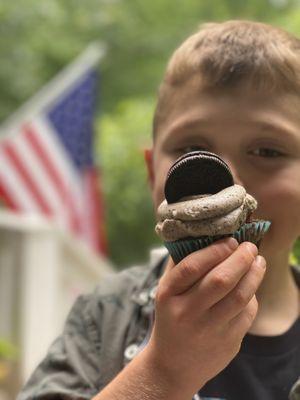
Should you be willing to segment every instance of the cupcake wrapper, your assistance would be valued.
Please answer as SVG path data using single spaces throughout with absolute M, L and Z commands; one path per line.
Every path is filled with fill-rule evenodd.
M 170 254 L 175 264 L 179 262 L 189 254 L 196 251 L 206 247 L 218 240 L 225 237 L 233 237 L 240 243 L 247 241 L 251 242 L 259 246 L 260 242 L 264 235 L 268 230 L 272 222 L 266 221 L 254 221 L 256 222 L 247 223 L 243 225 L 240 229 L 231 234 L 212 236 L 205 236 L 198 238 L 192 238 L 179 240 L 171 242 L 166 242 L 164 243 Z

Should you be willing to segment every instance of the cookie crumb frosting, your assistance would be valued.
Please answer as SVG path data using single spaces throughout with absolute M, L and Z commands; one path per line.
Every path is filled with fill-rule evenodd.
M 157 213 L 158 221 L 155 228 L 156 233 L 165 241 L 175 241 L 180 239 L 189 237 L 210 236 L 228 234 L 232 233 L 237 230 L 245 223 L 247 219 L 257 207 L 257 202 L 251 195 L 246 192 L 245 188 L 239 185 L 234 185 L 224 189 L 217 193 L 212 195 L 203 195 L 187 197 L 175 203 L 168 204 L 165 199 L 158 208 Z

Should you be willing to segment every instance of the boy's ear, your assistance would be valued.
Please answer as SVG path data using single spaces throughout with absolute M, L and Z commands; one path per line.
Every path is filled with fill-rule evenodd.
M 148 181 L 151 188 L 152 189 L 154 184 L 155 174 L 154 175 L 153 160 L 153 150 L 152 148 L 150 149 L 144 149 L 144 159 L 146 164 L 148 175 Z

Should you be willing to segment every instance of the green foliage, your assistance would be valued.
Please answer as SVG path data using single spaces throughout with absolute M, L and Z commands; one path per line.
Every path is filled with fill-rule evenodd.
M 197 29 L 198 25 L 207 21 L 218 21 L 236 18 L 245 18 L 277 23 L 295 33 L 300 33 L 300 14 L 298 0 L 213 0 L 209 1 L 189 0 L 153 0 L 149 2 L 142 0 L 25 0 L 9 1 L 0 1 L 0 50 L 1 54 L 0 73 L 0 120 L 6 117 L 35 92 L 93 40 L 102 41 L 107 49 L 107 54 L 101 66 L 102 79 L 101 94 L 102 122 L 97 122 L 97 155 L 103 168 L 109 238 L 112 260 L 121 265 L 145 258 L 148 247 L 157 241 L 153 232 L 154 222 L 141 149 L 149 140 L 152 114 L 154 106 L 154 97 L 166 63 L 171 53 L 184 38 Z
M 11 343 L 6 340 L 0 338 L 0 360 L 13 360 L 16 358 L 17 354 L 17 349 Z
M 154 0 L 149 3 L 142 0 L 87 0 L 83 2 L 78 0 L 18 0 L 14 2 L 4 1 L 0 3 L 0 48 L 1 54 L 0 77 L 1 92 L 0 97 L 0 120 L 5 117 L 27 98 L 40 88 L 43 84 L 92 41 L 99 40 L 106 44 L 108 49 L 107 56 L 102 66 L 103 78 L 103 104 L 106 109 L 113 109 L 120 99 L 136 96 L 148 96 L 154 94 L 169 55 L 182 39 L 195 30 L 199 24 L 205 21 L 233 18 L 248 18 L 269 21 L 286 17 L 292 21 L 295 6 L 293 1 L 286 1 L 286 6 L 279 8 L 271 6 L 269 0 L 254 0 L 247 2 L 240 0 L 215 0 L 209 1 L 189 0 L 184 2 L 179 0 Z M 297 32 L 298 26 L 295 22 L 294 26 Z
M 119 104 L 113 112 L 105 115 L 98 121 L 101 132 L 97 148 L 101 150 L 101 156 L 104 184 L 104 192 L 106 201 L 108 234 L 110 249 L 110 253 L 114 255 L 114 260 L 118 266 L 124 266 L 133 261 L 143 261 L 147 256 L 147 248 L 157 240 L 154 234 L 154 225 L 153 212 L 149 190 L 147 186 L 147 174 L 145 166 L 143 153 L 148 144 L 146 138 L 149 134 L 149 129 L 154 105 L 152 99 L 128 99 Z
M 293 250 L 293 252 L 291 262 L 294 264 L 299 264 L 300 262 L 300 240 L 298 239 L 295 244 Z

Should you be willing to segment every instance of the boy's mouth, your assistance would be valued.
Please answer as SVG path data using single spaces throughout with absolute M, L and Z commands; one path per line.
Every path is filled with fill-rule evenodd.
M 234 185 L 234 180 L 229 167 L 218 155 L 205 151 L 194 151 L 185 154 L 177 160 L 170 169 L 168 173 L 165 185 L 165 197 L 168 203 L 174 203 L 179 201 L 183 198 L 194 196 L 215 194 L 228 187 Z
M 256 239 L 267 230 L 270 223 L 256 218 L 255 211 L 257 207 L 257 201 L 240 185 L 234 184 L 233 176 L 228 165 L 218 156 L 212 153 L 204 151 L 195 151 L 186 154 L 175 161 L 168 173 L 165 185 L 165 200 L 158 206 L 156 231 L 163 240 L 169 242 L 191 237 L 217 237 L 234 234 L 239 235 L 240 240 L 246 241 L 250 230 Z

